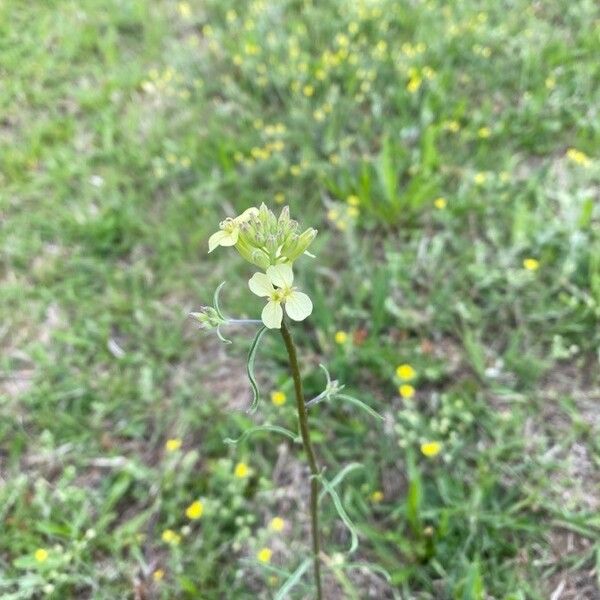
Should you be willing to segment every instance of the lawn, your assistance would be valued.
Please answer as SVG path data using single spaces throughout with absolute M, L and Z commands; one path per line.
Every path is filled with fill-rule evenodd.
M 247 412 L 253 398 L 245 361 L 256 329 L 239 325 L 223 328 L 228 345 L 187 316 L 210 302 L 221 281 L 220 307 L 230 317 L 258 319 L 264 303 L 247 289 L 254 269 L 222 247 L 208 255 L 207 241 L 223 219 L 264 203 L 278 213 L 285 204 L 302 227 L 320 230 L 308 256 L 299 259 L 295 278 L 315 304 L 311 317 L 293 326 L 308 398 L 324 390 L 323 363 L 348 393 L 382 415 L 382 421 L 346 402 L 323 402 L 309 409 L 316 453 L 328 479 L 346 473 L 337 488 L 346 523 L 329 497 L 322 500 L 325 598 L 428 600 L 599 600 L 600 588 L 600 6 L 592 0 L 424 0 L 254 0 L 248 3 L 229 0 L 7 0 L 0 3 L 0 592 L 1 599 L 272 599 L 310 552 L 306 465 L 301 444 L 265 430 L 226 444 L 262 424 L 296 430 L 293 388 L 280 335 L 269 331 L 258 349 L 255 371 L 262 397 L 257 412 Z M 280 598 L 314 599 L 309 570 Z M 354 532 L 359 548 L 349 553 Z

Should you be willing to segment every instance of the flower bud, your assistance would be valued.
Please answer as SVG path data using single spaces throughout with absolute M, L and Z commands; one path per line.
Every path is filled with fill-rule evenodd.
M 284 246 L 281 251 L 281 255 L 288 259 L 291 263 L 294 261 L 305 252 L 317 235 L 317 229 L 309 228 L 286 244 Z
M 190 313 L 190 316 L 199 321 L 203 329 L 212 329 L 227 322 L 227 321 L 220 316 L 216 309 L 210 306 L 203 306 L 199 312 L 194 312 Z

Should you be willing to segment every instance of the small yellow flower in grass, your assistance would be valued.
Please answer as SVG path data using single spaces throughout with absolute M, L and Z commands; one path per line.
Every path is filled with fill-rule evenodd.
M 188 519 L 192 520 L 196 520 L 200 518 L 203 513 L 204 507 L 201 501 L 197 500 L 190 504 L 186 509 L 185 513 Z
M 396 368 L 396 373 L 399 378 L 403 380 L 411 380 L 416 376 L 416 372 L 414 368 L 409 364 L 401 364 Z
M 325 115 L 324 111 L 320 109 L 316 109 L 313 113 L 314 118 L 317 122 L 321 122 L 325 119 Z
M 163 569 L 157 569 L 153 572 L 152 576 L 154 581 L 157 582 L 161 581 L 164 577 L 165 573 Z
M 328 220 L 335 221 L 340 217 L 339 212 L 337 209 L 333 208 L 328 210 L 327 215 Z
M 442 210 L 446 208 L 447 204 L 447 200 L 443 197 L 439 197 L 434 200 L 434 205 L 438 210 Z
M 458 121 L 454 120 L 449 120 L 451 121 L 446 121 L 443 126 L 444 126 L 444 129 L 453 133 L 457 133 L 460 129 L 460 124 Z
M 411 93 L 416 93 L 419 89 L 421 87 L 422 79 L 419 74 L 416 74 L 412 76 L 407 84 L 406 89 Z
M 341 330 L 336 332 L 334 338 L 336 343 L 340 345 L 342 345 L 346 343 L 348 339 L 348 334 L 344 331 Z
M 370 498 L 371 502 L 376 504 L 382 502 L 384 498 L 384 495 L 382 491 L 378 490 L 375 490 L 370 496 Z
M 486 183 L 487 179 L 487 174 L 483 172 L 477 172 L 474 177 L 474 181 L 476 185 L 483 185 Z
M 169 452 L 175 452 L 180 449 L 180 448 L 182 444 L 182 440 L 178 438 L 171 438 L 166 441 L 165 445 L 165 449 Z
M 280 517 L 274 517 L 271 521 L 269 525 L 269 527 L 272 531 L 279 532 L 280 532 L 284 529 L 285 525 L 285 520 Z
M 264 547 L 266 548 L 262 548 L 257 554 L 257 557 L 258 561 L 262 563 L 267 564 L 271 561 L 272 554 L 272 550 L 270 548 Z
M 532 271 L 536 271 L 539 267 L 539 262 L 537 259 L 533 258 L 526 258 L 523 262 L 523 267 L 527 270 Z
M 426 442 L 421 444 L 420 448 L 423 455 L 427 457 L 434 457 L 439 454 L 442 448 L 442 444 L 439 442 Z
M 48 557 L 48 552 L 47 550 L 42 548 L 38 548 L 34 553 L 34 557 L 37 562 L 42 563 L 46 561 Z
M 172 530 L 171 529 L 167 529 L 163 531 L 161 537 L 162 541 L 168 544 L 173 545 L 178 545 L 181 540 L 181 536 Z
M 356 218 L 360 215 L 360 211 L 358 207 L 354 206 L 348 206 L 346 210 L 347 215 L 351 218 Z
M 585 166 L 589 165 L 590 161 L 589 157 L 585 153 L 574 148 L 568 149 L 566 154 L 569 159 L 573 162 L 580 165 Z
M 276 203 L 279 204 L 283 204 L 285 201 L 285 194 L 281 192 L 277 193 L 276 193 L 274 197 Z
M 354 195 L 349 195 L 346 199 L 347 204 L 354 207 L 359 206 L 360 202 L 360 200 L 358 196 Z
M 250 470 L 247 464 L 243 462 L 239 462 L 235 467 L 234 472 L 234 476 L 237 478 L 243 479 L 247 477 L 249 474 Z
M 545 81 L 545 85 L 548 90 L 553 90 L 556 85 L 556 81 L 555 77 L 551 76 L 548 76 Z
M 415 389 L 412 385 L 408 384 L 404 384 L 398 387 L 400 396 L 405 399 L 409 399 L 413 397 L 415 393 Z
M 306 97 L 310 97 L 313 96 L 314 92 L 314 88 L 312 85 L 308 84 L 303 87 L 303 93 Z
M 277 390 L 278 391 L 273 391 L 271 394 L 271 399 L 272 403 L 276 406 L 281 406 L 285 404 L 287 399 L 286 395 L 283 391 Z
M 478 131 L 478 136 L 483 139 L 488 138 L 490 137 L 491 133 L 491 131 L 489 127 L 480 127 Z
M 187 2 L 179 2 L 177 6 L 178 11 L 182 18 L 189 18 L 191 15 L 191 8 L 189 3 Z

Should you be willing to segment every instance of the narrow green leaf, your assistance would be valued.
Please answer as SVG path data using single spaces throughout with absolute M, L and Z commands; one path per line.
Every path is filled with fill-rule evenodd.
M 273 425 L 262 425 L 248 428 L 238 439 L 226 438 L 222 441 L 229 445 L 235 445 L 242 441 L 254 433 L 265 432 L 278 433 L 287 437 L 296 443 L 300 442 L 301 438 L 288 429 Z
M 351 545 L 348 553 L 351 554 L 355 552 L 358 547 L 358 534 L 356 528 L 344 508 L 340 498 L 336 491 L 326 479 L 321 476 L 320 479 L 324 488 L 330 496 L 341 520 L 349 531 L 351 536 Z
M 355 462 L 347 465 L 328 483 L 333 488 L 337 487 L 349 473 L 359 468 L 364 468 L 364 464 Z M 319 496 L 319 501 L 323 498 L 326 493 L 324 489 Z
M 247 373 L 252 388 L 253 396 L 253 400 L 250 408 L 248 412 L 253 412 L 257 409 L 260 397 L 257 383 L 254 374 L 254 364 L 259 342 L 267 329 L 264 325 L 257 333 L 250 349 L 247 362 Z
M 219 316 L 220 317 L 225 320 L 225 318 L 220 310 L 219 299 L 220 292 L 226 282 L 224 280 L 216 289 L 214 293 L 213 300 L 213 305 L 216 311 Z
M 278 591 L 274 597 L 274 600 L 283 600 L 287 598 L 290 591 L 297 585 L 304 574 L 309 567 L 311 563 L 311 559 L 305 559 L 298 567 L 288 578 L 283 585 Z
M 344 394 L 339 394 L 335 397 L 346 401 L 354 405 L 368 413 L 371 416 L 378 419 L 382 420 L 385 418 L 373 409 L 363 402 L 351 396 Z
M 220 324 L 216 329 L 216 333 L 218 337 L 221 341 L 225 343 L 230 344 L 233 342 L 223 336 L 220 330 Z

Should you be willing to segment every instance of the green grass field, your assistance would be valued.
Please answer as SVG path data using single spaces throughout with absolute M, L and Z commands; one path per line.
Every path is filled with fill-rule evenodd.
M 350 536 L 329 499 L 322 501 L 326 599 L 596 600 L 600 599 L 600 9 L 596 1 L 443 0 L 253 0 L 105 0 L 0 0 L 0 595 L 2 599 L 270 599 L 309 553 L 305 463 L 300 446 L 276 434 L 255 435 L 234 446 L 223 443 L 260 423 L 296 428 L 291 381 L 279 335 L 265 337 L 255 367 L 264 397 L 257 414 L 245 412 L 252 399 L 244 365 L 252 336 L 246 328 L 227 329 L 232 346 L 197 328 L 186 314 L 211 301 L 215 286 L 227 279 L 220 300 L 227 314 L 258 318 L 263 303 L 246 289 L 253 270 L 222 248 L 207 256 L 207 240 L 223 218 L 263 202 L 275 210 L 287 203 L 300 224 L 320 229 L 310 258 L 301 258 L 296 275 L 316 306 L 310 318 L 295 328 L 309 397 L 323 390 L 322 363 L 357 397 L 386 417 L 381 424 L 346 404 L 321 404 L 310 410 L 317 454 L 330 477 L 357 462 L 337 490 L 358 533 L 359 548 L 349 556 Z M 309 571 L 286 598 L 314 598 Z

